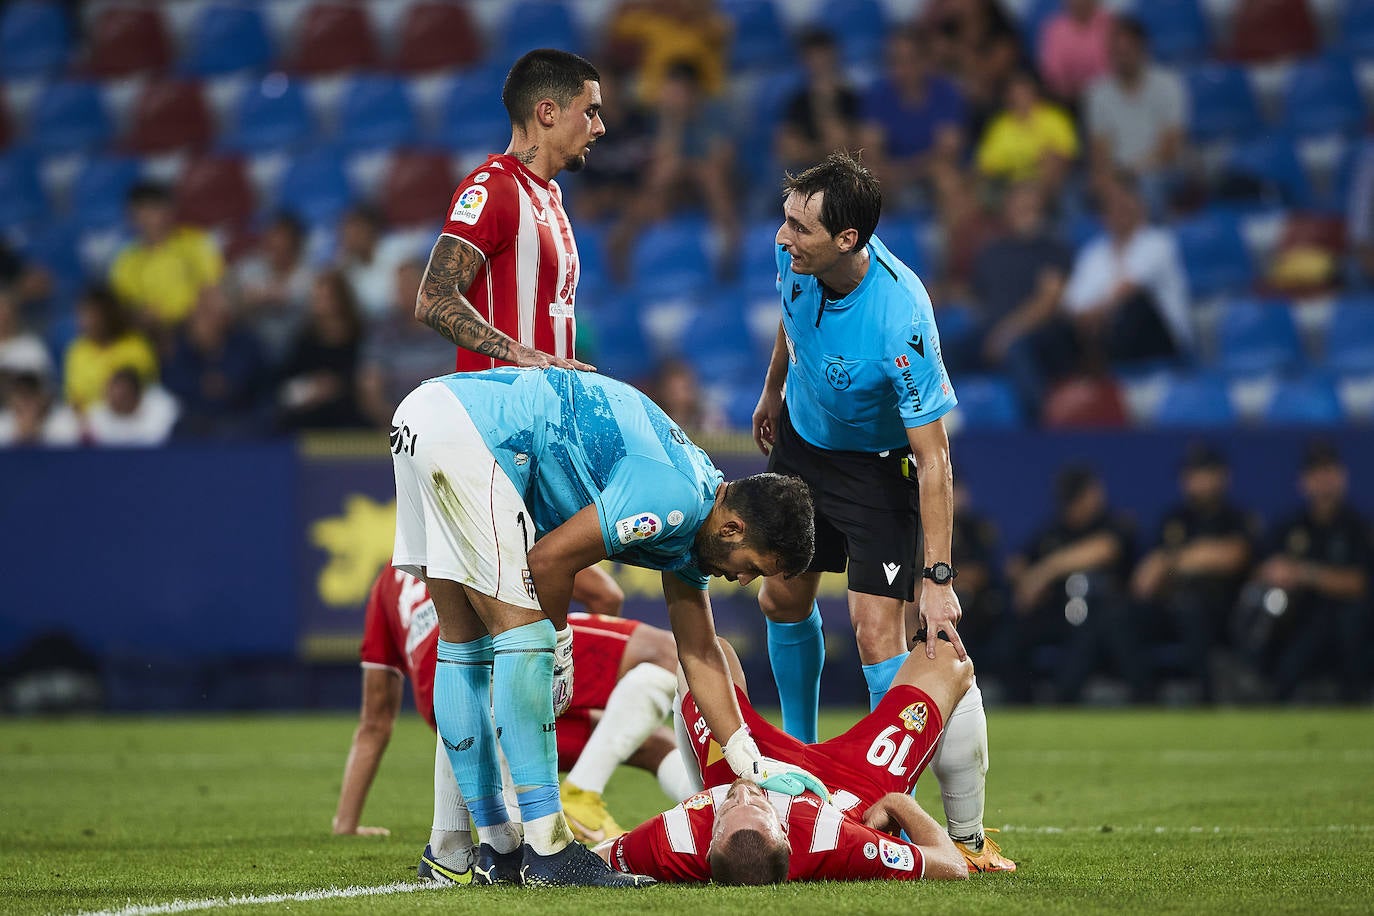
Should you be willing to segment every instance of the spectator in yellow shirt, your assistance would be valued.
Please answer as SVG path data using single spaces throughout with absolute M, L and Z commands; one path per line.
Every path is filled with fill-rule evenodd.
M 701 87 L 708 96 L 716 96 L 725 88 L 726 58 L 732 35 L 731 22 L 717 10 L 715 0 L 655 0 L 651 2 L 628 0 L 615 11 L 607 28 L 609 40 L 606 56 L 619 67 L 638 71 L 638 95 L 645 104 L 655 105 L 675 63 L 688 62 L 699 74 Z
M 1014 76 L 1007 86 L 1005 109 L 993 118 L 983 135 L 976 156 L 978 171 L 991 178 L 1008 182 L 1037 181 L 1047 194 L 1054 194 L 1061 186 L 1069 165 L 1079 154 L 1079 145 L 1073 121 L 1063 109 L 1043 99 L 1038 85 L 1030 74 L 1022 72 Z
M 202 289 L 219 282 L 224 272 L 222 257 L 212 237 L 200 229 L 176 224 L 172 197 L 168 187 L 153 183 L 139 183 L 128 194 L 129 211 L 139 237 L 120 252 L 113 265 L 110 279 L 112 288 L 121 301 L 133 310 L 137 320 L 159 332 L 173 328 L 185 320 L 195 305 Z
M 87 291 L 78 305 L 79 336 L 70 344 L 65 354 L 65 394 L 68 402 L 76 409 L 83 410 L 100 401 L 104 395 L 109 378 L 120 368 L 132 368 L 146 384 L 158 379 L 158 364 L 153 348 L 147 338 L 132 328 L 126 311 L 108 288 L 94 287 Z

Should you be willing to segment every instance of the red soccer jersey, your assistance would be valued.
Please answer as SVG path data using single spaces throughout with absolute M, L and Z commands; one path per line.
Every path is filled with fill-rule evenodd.
M 453 236 L 477 249 L 486 259 L 465 295 L 480 315 L 498 330 L 528 346 L 562 357 L 573 357 L 575 336 L 574 298 L 580 271 L 575 241 L 557 182 L 542 180 L 511 155 L 490 155 L 485 163 L 464 179 L 454 193 L 443 234 Z M 457 353 L 456 371 L 474 371 L 509 364 L 460 348 Z
M 864 825 L 853 812 L 847 813 L 809 793 L 794 798 L 771 791 L 768 796 L 786 829 L 792 851 L 788 876 L 789 881 L 890 879 L 915 880 L 923 877 L 924 859 L 918 847 Z M 716 805 L 725 799 L 729 786 L 719 786 L 695 795 L 616 839 L 611 849 L 611 866 L 623 872 L 648 875 L 664 882 L 703 882 L 711 878 L 708 856 Z

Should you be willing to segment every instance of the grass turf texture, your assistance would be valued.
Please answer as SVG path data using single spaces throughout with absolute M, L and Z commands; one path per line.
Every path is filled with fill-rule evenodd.
M 292 912 L 327 913 L 439 911 L 526 914 L 703 912 L 751 914 L 830 912 L 896 914 L 918 905 L 922 913 L 1201 912 L 1370 912 L 1374 905 L 1374 716 L 1368 711 L 1259 710 L 1242 712 L 994 711 L 990 715 L 992 757 L 987 824 L 1008 827 L 1000 841 L 1021 868 L 1019 874 L 982 876 L 963 884 L 811 884 L 762 889 L 660 887 L 636 892 L 457 888 L 354 899 L 289 902 Z M 342 716 L 96 720 L 0 723 L 0 912 L 22 914 L 85 911 L 216 897 L 260 895 L 414 880 L 414 867 L 428 834 L 434 738 L 412 714 L 399 724 L 363 820 L 392 828 L 390 838 L 334 838 L 328 832 L 353 720 Z M 607 792 L 611 808 L 625 825 L 660 811 L 664 800 L 648 774 L 621 769 Z M 919 796 L 928 811 L 941 813 L 935 780 L 927 773 Z M 851 721 L 850 715 L 827 714 L 821 731 L 833 735 Z M 233 909 L 260 913 L 288 906 L 280 904 Z

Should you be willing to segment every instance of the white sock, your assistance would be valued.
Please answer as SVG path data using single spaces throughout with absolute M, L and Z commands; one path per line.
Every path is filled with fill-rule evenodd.
M 567 782 L 585 791 L 601 794 L 615 768 L 631 756 L 663 721 L 670 709 L 676 688 L 676 675 L 655 664 L 644 662 L 626 673 L 618 682 L 609 697 L 601 717 L 572 769 L 568 773 Z
M 509 821 L 490 827 L 477 827 L 479 842 L 489 845 L 498 853 L 508 853 L 514 851 L 521 845 L 522 839 L 519 828 L 515 823 Z
M 530 821 L 524 824 L 524 842 L 533 848 L 536 853 L 542 856 L 552 855 L 564 849 L 574 839 L 562 813 L 559 811 Z
M 675 695 L 672 702 L 674 727 L 678 756 L 682 764 L 684 776 L 692 788 L 688 795 L 701 791 L 704 787 L 692 741 L 682 714 L 681 695 Z
M 469 812 L 453 773 L 446 750 L 440 738 L 436 743 L 436 750 L 434 774 L 434 811 L 430 845 L 432 854 L 441 859 L 453 854 L 472 849 L 471 822 Z
M 950 714 L 931 764 L 931 768 L 939 782 L 949 835 L 957 839 L 982 838 L 985 802 L 985 779 L 988 768 L 988 747 L 986 719 L 981 693 L 975 681 Z
M 669 753 L 661 761 L 656 772 L 657 778 L 662 791 L 675 802 L 682 802 L 699 791 L 698 781 L 694 780 L 685 765 L 681 756 L 676 753 Z

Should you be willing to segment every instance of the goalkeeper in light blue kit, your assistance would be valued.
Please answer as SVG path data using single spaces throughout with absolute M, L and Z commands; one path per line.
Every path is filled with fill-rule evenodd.
M 573 370 L 508 368 L 446 376 L 424 383 L 402 401 L 393 418 L 391 440 L 397 489 L 397 523 L 393 566 L 426 579 L 441 627 L 434 687 L 435 720 L 479 838 L 472 879 L 475 884 L 638 886 L 652 881 L 616 872 L 570 836 L 560 809 L 554 718 L 572 699 L 571 629 L 566 620 L 575 574 L 605 558 L 663 571 L 662 583 L 683 672 L 714 734 L 731 735 L 722 751 L 735 774 L 791 795 L 826 789 L 811 774 L 783 762 L 763 758 L 744 726 L 726 661 L 717 643 L 706 589 L 710 575 L 744 584 L 760 576 L 795 576 L 809 565 L 813 548 L 812 507 L 806 486 L 797 479 L 768 473 L 726 483 L 707 457 L 652 401 L 622 382 Z M 497 742 L 508 760 L 519 803 L 524 836 L 509 820 L 503 802 Z
M 957 573 L 951 553 L 953 502 L 949 444 L 942 418 L 958 403 L 943 363 L 930 297 L 918 277 L 874 235 L 883 203 L 877 180 L 850 153 L 835 152 L 818 165 L 785 181 L 784 221 L 775 239 L 782 318 L 753 425 L 754 440 L 769 458 L 769 470 L 802 478 L 811 487 L 815 510 L 815 548 L 812 563 L 801 576 L 766 578 L 758 598 L 768 621 L 768 648 L 782 706 L 784 729 L 803 742 L 816 742 L 818 687 L 825 653 L 820 617 L 815 601 L 822 572 L 848 572 L 848 607 L 873 708 L 877 706 L 908 654 L 904 603 L 913 601 L 918 576 L 924 578 L 914 630 L 932 660 L 937 638 L 948 638 L 962 660 L 966 655 L 956 627 L 962 614 L 953 583 Z M 987 738 L 981 695 L 975 683 L 951 714 L 931 767 L 941 785 L 949 833 L 974 872 L 1015 870 L 983 831 Z M 923 562 L 917 562 L 918 543 L 923 532 Z

